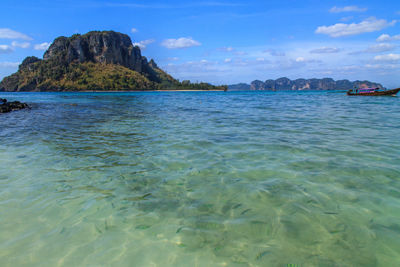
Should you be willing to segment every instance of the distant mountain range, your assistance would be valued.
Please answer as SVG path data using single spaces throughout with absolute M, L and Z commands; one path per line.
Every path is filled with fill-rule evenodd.
M 262 90 L 275 91 L 298 90 L 347 90 L 351 89 L 355 87 L 360 88 L 384 88 L 381 84 L 368 81 L 356 81 L 352 82 L 348 80 L 338 80 L 336 81 L 331 78 L 315 79 L 301 79 L 291 80 L 285 77 L 274 80 L 270 79 L 264 82 L 259 80 L 252 81 L 251 84 L 241 83 L 227 86 L 229 91 L 248 90 Z

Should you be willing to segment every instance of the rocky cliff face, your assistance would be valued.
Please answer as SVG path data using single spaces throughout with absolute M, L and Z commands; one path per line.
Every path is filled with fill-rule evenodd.
M 336 81 L 330 78 L 318 79 L 301 79 L 291 80 L 285 77 L 274 80 L 267 80 L 264 82 L 257 80 L 253 81 L 250 85 L 250 90 L 268 90 L 272 91 L 287 90 L 346 90 L 351 89 L 355 87 L 363 87 L 384 88 L 381 84 L 368 81 L 356 81 L 352 82 L 348 80 L 340 80 Z
M 87 62 L 113 64 L 117 64 L 138 72 L 142 72 L 143 61 L 139 47 L 134 47 L 130 38 L 128 35 L 110 31 L 94 31 L 83 35 L 76 34 L 69 38 L 65 37 L 60 37 L 54 40 L 54 41 L 45 53 L 43 57 L 44 60 L 56 60 L 61 63 L 69 64 L 73 62 L 78 62 L 80 63 Z

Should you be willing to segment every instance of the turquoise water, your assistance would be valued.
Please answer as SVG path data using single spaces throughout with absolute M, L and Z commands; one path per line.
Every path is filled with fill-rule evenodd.
M 0 115 L 0 266 L 285 266 L 292 263 L 301 266 L 400 266 L 400 99 L 396 97 L 349 97 L 341 93 L 315 92 L 286 92 L 278 93 L 256 92 L 106 93 L 3 93 L 0 97 L 29 102 L 33 109 Z

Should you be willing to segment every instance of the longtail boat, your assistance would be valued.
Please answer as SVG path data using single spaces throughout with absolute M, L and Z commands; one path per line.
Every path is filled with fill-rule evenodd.
M 395 96 L 400 90 L 400 88 L 389 90 L 381 90 L 378 88 L 364 88 L 360 89 L 351 89 L 347 91 L 347 95 L 351 95 L 352 96 L 356 95 L 363 96 Z

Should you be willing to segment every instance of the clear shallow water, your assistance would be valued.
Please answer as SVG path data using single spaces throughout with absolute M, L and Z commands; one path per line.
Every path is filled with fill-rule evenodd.
M 178 93 L 0 93 L 0 97 L 30 102 L 33 110 L 0 115 L 0 266 L 110 266 L 284 266 L 289 263 L 304 266 L 400 266 L 400 99 L 393 97 L 347 97 L 342 93 L 308 92 L 299 93 L 231 92 L 226 93 L 184 92 Z

